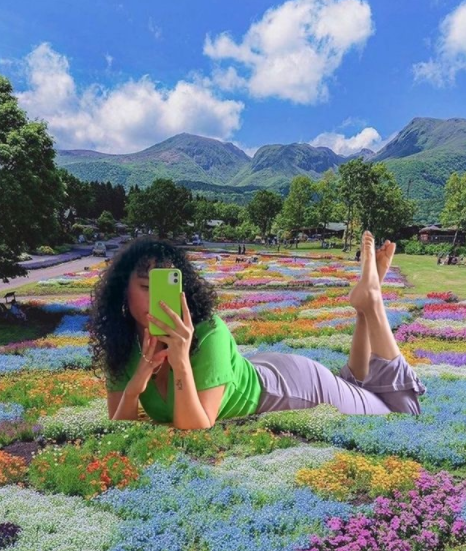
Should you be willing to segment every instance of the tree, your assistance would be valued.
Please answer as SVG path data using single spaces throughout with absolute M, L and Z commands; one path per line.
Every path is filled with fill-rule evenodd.
M 281 196 L 268 190 L 261 190 L 256 192 L 253 198 L 249 203 L 246 208 L 251 222 L 258 227 L 262 238 L 264 238 L 270 233 L 273 221 L 277 215 L 283 208 L 283 200 Z
M 6 77 L 0 76 L 0 278 L 7 284 L 10 278 L 27 275 L 27 271 L 18 264 L 19 254 L 26 248 L 33 249 L 45 243 L 53 245 L 59 242 L 61 233 L 59 214 L 63 207 L 65 196 L 64 186 L 54 163 L 55 154 L 52 138 L 48 135 L 46 123 L 38 121 L 30 122 L 24 111 L 19 108 L 10 83 Z
M 88 182 L 83 182 L 63 168 L 59 168 L 58 171 L 65 188 L 65 204 L 69 207 L 73 207 L 76 211 L 76 216 L 80 218 L 88 218 L 91 216 L 90 191 L 90 186 Z
M 312 184 L 310 179 L 306 176 L 299 175 L 292 179 L 289 193 L 284 202 L 281 213 L 277 215 L 276 223 L 284 230 L 292 231 L 303 228 L 309 220 L 311 209 Z
M 383 239 L 393 237 L 401 228 L 412 222 L 416 207 L 416 202 L 405 198 L 401 188 L 396 181 L 394 175 L 389 171 L 384 163 L 378 163 L 371 166 L 371 180 L 372 188 L 370 193 L 366 195 L 365 200 L 364 190 L 360 190 L 360 203 L 358 207 L 358 214 L 362 228 L 369 228 L 372 232 L 377 243 Z
M 322 238 L 322 245 L 325 240 L 325 229 L 328 223 L 333 221 L 338 223 L 344 216 L 344 205 L 339 201 L 338 188 L 338 179 L 336 175 L 332 170 L 328 170 L 324 174 L 322 179 L 317 182 L 312 183 L 311 189 L 312 189 L 314 203 L 311 209 L 313 223 L 308 225 L 323 225 Z
M 440 220 L 443 225 L 447 226 L 451 225 L 456 226 L 456 230 L 453 243 L 453 247 L 455 246 L 458 232 L 459 230 L 466 231 L 466 173 L 461 177 L 455 172 L 450 177 L 445 186 L 445 205 L 440 215 Z
M 106 233 L 115 232 L 115 221 L 112 215 L 109 211 L 103 211 L 101 215 L 97 220 L 97 224 L 99 231 Z
M 339 172 L 340 178 L 338 190 L 339 195 L 346 208 L 346 227 L 344 248 L 348 248 L 348 234 L 349 236 L 349 247 L 351 248 L 353 229 L 353 222 L 361 188 L 370 188 L 370 168 L 369 164 L 363 162 L 362 158 L 357 158 L 339 166 Z
M 385 237 L 391 237 L 402 227 L 411 222 L 416 208 L 414 200 L 405 199 L 400 187 L 393 176 L 384 163 L 364 163 L 362 158 L 354 159 L 339 167 L 341 177 L 340 180 L 339 191 L 347 210 L 347 229 L 351 227 L 350 236 L 350 249 L 352 238 L 354 222 L 358 221 L 362 230 L 368 229 L 373 233 L 376 242 Z M 345 248 L 347 245 L 348 230 L 345 236 Z
M 224 203 L 220 202 L 216 204 L 217 210 L 217 217 L 223 221 L 225 225 L 235 226 L 239 223 L 241 214 L 245 208 L 235 203 Z
M 193 202 L 194 209 L 193 218 L 194 226 L 194 230 L 201 233 L 205 232 L 207 226 L 207 222 L 215 218 L 216 212 L 216 205 L 211 201 L 203 197 L 198 197 L 197 200 Z
M 178 233 L 182 231 L 188 221 L 192 220 L 194 210 L 191 191 L 182 186 L 177 186 L 172 180 L 166 179 L 156 179 L 149 187 L 136 193 L 131 194 L 128 205 L 128 223 L 136 225 L 144 225 L 147 229 L 152 228 L 157 229 L 159 237 L 164 238 L 168 237 L 168 232 Z

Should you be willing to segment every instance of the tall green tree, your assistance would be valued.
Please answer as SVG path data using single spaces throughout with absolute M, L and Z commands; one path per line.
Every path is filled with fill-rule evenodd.
M 458 231 L 466 231 L 466 174 L 464 174 L 460 177 L 455 171 L 450 177 L 445 186 L 445 205 L 440 215 L 440 220 L 443 226 L 456 226 L 456 232 L 454 237 L 453 246 L 454 247 L 457 239 Z
M 208 221 L 214 219 L 216 215 L 217 209 L 215 204 L 211 201 L 205 198 L 206 197 L 199 196 L 193 203 L 194 210 L 193 214 L 194 230 L 203 234 L 206 230 Z
M 368 229 L 372 232 L 377 242 L 385 238 L 393 237 L 399 229 L 412 221 L 416 206 L 416 202 L 405 198 L 400 187 L 393 176 L 384 163 L 367 163 L 358 157 L 339 167 L 340 177 L 339 193 L 346 207 L 347 219 L 347 226 L 350 230 L 349 235 L 347 230 L 345 237 L 345 247 L 349 236 L 350 246 L 352 241 L 353 227 L 356 222 L 362 230 Z
M 59 168 L 58 171 L 65 188 L 65 198 L 64 202 L 67 207 L 73 207 L 76 211 L 76 216 L 82 218 L 89 218 L 91 215 L 91 208 L 90 199 L 91 195 L 90 190 L 90 186 L 88 182 L 84 182 L 63 168 Z
M 183 186 L 177 186 L 171 179 L 156 179 L 149 187 L 136 193 L 131 194 L 128 205 L 128 222 L 132 225 L 142 225 L 149 229 L 156 229 L 160 238 L 167 238 L 171 231 L 175 235 L 179 234 L 186 226 L 187 221 L 191 221 L 194 213 L 194 209 L 191 191 Z
M 240 223 L 241 214 L 244 210 L 245 207 L 239 205 L 235 203 L 229 203 L 217 202 L 217 212 L 216 216 L 223 221 L 225 225 L 229 225 L 233 227 Z
M 348 246 L 348 237 L 350 248 L 352 241 L 354 220 L 356 213 L 361 189 L 366 188 L 370 189 L 371 181 L 370 167 L 368 163 L 364 163 L 361 157 L 350 161 L 339 166 L 339 174 L 340 178 L 339 182 L 338 193 L 341 200 L 345 206 L 346 212 L 346 221 L 345 242 L 344 244 L 345 250 Z
M 322 244 L 325 239 L 325 228 L 329 222 L 340 222 L 343 218 L 345 214 L 345 208 L 343 203 L 339 201 L 338 184 L 338 178 L 332 170 L 327 170 L 324 174 L 322 179 L 316 182 L 313 182 L 311 187 L 313 195 L 314 202 L 312 206 L 312 213 L 313 225 L 323 225 L 322 238 Z
M 371 174 L 371 191 L 360 189 L 360 198 L 358 206 L 358 215 L 362 228 L 369 228 L 374 235 L 376 242 L 392 237 L 403 227 L 412 222 L 417 206 L 414 200 L 406 199 L 393 174 L 389 171 L 384 163 L 378 163 L 370 166 Z
M 260 228 L 261 237 L 264 238 L 270 233 L 273 221 L 283 207 L 283 198 L 276 193 L 266 190 L 259 190 L 254 196 L 247 206 L 247 210 L 251 223 Z
M 29 121 L 24 111 L 19 108 L 11 84 L 8 79 L 0 75 L 0 278 L 7 284 L 10 278 L 27 275 L 27 271 L 17 263 L 19 254 L 26 248 L 33 249 L 43 244 L 55 244 L 59 242 L 61 234 L 60 213 L 63 209 L 65 194 L 64 186 L 54 163 L 55 153 L 52 139 L 47 132 L 46 122 Z
M 306 226 L 309 222 L 309 217 L 311 213 L 312 183 L 308 177 L 300 175 L 293 178 L 288 196 L 285 198 L 282 210 L 276 218 L 276 222 L 280 229 L 288 231 L 298 230 Z

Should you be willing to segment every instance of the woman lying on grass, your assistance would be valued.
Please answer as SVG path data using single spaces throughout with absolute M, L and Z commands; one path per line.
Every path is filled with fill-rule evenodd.
M 105 373 L 109 416 L 112 420 L 138 420 L 138 400 L 150 418 L 158 422 L 172 425 L 178 429 L 204 429 L 212 427 L 218 419 L 239 417 L 271 411 L 311 408 L 323 403 L 332 404 L 345 414 L 387 414 L 391 412 L 421 413 L 417 394 L 424 394 L 426 389 L 400 352 L 388 322 L 381 294 L 381 283 L 390 265 L 396 245 L 387 241 L 376 254 L 373 235 L 364 231 L 361 249 L 361 278 L 348 297 L 356 312 L 356 324 L 348 362 L 336 376 L 325 366 L 304 356 L 272 352 L 260 353 L 246 359 L 239 352 L 235 341 L 226 324 L 215 312 L 217 295 L 212 285 L 199 275 L 183 250 L 151 236 L 137 238 L 115 256 L 96 287 L 91 319 L 91 344 L 95 365 L 100 365 Z M 182 319 L 166 306 L 167 313 L 175 322 L 176 330 L 149 315 L 149 269 L 174 266 L 182 271 Z M 148 334 L 149 320 L 164 330 L 167 336 L 155 337 Z

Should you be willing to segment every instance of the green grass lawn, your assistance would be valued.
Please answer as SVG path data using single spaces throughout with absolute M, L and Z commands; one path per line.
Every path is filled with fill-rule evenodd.
M 451 291 L 457 295 L 460 300 L 466 300 L 466 266 L 449 265 L 437 265 L 437 260 L 436 256 L 424 255 L 417 255 L 395 254 L 393 262 L 393 266 L 399 267 L 401 271 L 407 278 L 408 282 L 415 286 L 412 288 L 408 288 L 406 292 L 411 292 L 423 294 L 434 291 L 436 292 Z

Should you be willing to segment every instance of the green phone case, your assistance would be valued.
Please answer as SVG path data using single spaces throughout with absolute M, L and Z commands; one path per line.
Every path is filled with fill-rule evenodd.
M 171 317 L 163 310 L 159 303 L 161 299 L 168 307 L 182 318 L 181 296 L 182 288 L 182 274 L 180 270 L 175 268 L 155 268 L 149 271 L 149 313 L 153 316 L 175 329 L 175 324 Z M 149 333 L 154 336 L 164 336 L 168 334 L 161 328 L 149 321 Z

